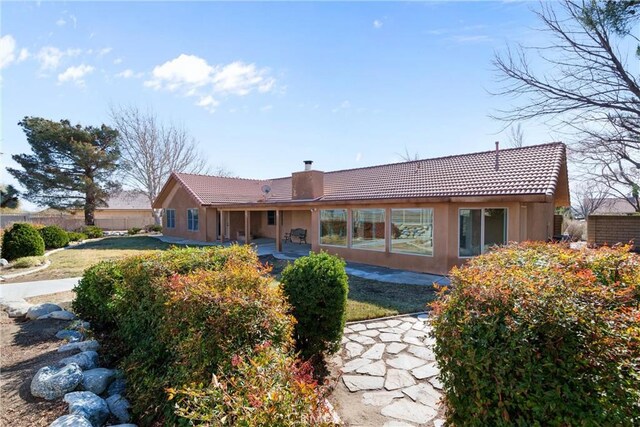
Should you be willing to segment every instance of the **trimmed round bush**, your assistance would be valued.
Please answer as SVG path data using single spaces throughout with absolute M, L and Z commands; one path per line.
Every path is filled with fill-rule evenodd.
M 63 229 L 55 225 L 47 226 L 40 229 L 39 231 L 44 241 L 46 249 L 55 249 L 64 247 L 69 244 L 69 236 L 67 232 Z
M 76 232 L 68 232 L 69 240 L 73 242 L 81 241 L 87 239 L 88 237 L 84 233 Z
M 325 352 L 333 353 L 339 350 L 345 322 L 348 290 L 348 277 L 345 271 L 346 264 L 342 259 L 324 252 L 320 252 L 299 258 L 283 270 L 281 277 L 284 291 L 293 309 L 292 313 L 297 322 L 295 326 L 295 338 L 297 346 L 303 356 L 308 359 L 315 358 L 320 359 Z
M 104 236 L 104 231 L 100 227 L 94 226 L 85 226 L 81 228 L 80 227 L 79 232 L 84 234 L 85 235 L 89 238 L 100 238 Z
M 451 270 L 451 291 L 434 304 L 433 331 L 436 341 L 435 352 L 444 386 L 447 418 L 450 425 L 508 426 L 517 425 L 632 425 L 640 424 L 640 285 L 640 257 L 628 252 L 629 247 L 574 250 L 559 244 L 526 243 L 505 247 L 471 260 L 463 267 Z
M 24 257 L 36 256 L 40 256 L 44 255 L 45 245 L 42 237 L 35 227 L 27 223 L 15 223 L 12 227 L 3 233 L 2 242 L 2 257 L 9 261 Z

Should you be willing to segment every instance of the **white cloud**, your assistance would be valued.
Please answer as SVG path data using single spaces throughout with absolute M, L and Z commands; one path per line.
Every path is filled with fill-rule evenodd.
M 88 65 L 82 64 L 78 66 L 72 66 L 68 68 L 62 73 L 58 74 L 58 83 L 61 84 L 67 82 L 73 82 L 79 86 L 85 86 L 84 77 L 94 71 L 94 67 Z
M 355 161 L 358 162 L 360 162 L 361 161 L 363 156 L 362 153 L 363 152 L 358 152 L 356 155 Z
M 121 58 L 117 58 L 113 61 L 114 62 L 112 63 L 117 65 L 122 63 L 123 61 L 123 59 Z
M 47 46 L 40 49 L 36 55 L 36 59 L 40 62 L 41 69 L 46 70 L 54 70 L 58 68 L 62 60 L 65 56 L 70 57 L 78 56 L 82 53 L 82 49 L 68 49 L 65 51 L 60 50 L 58 47 Z
M 165 90 L 178 93 L 184 96 L 199 98 L 195 104 L 213 112 L 219 104 L 218 97 L 237 96 L 245 96 L 253 92 L 265 93 L 274 90 L 276 80 L 270 76 L 268 68 L 259 68 L 254 64 L 249 64 L 239 61 L 234 62 L 224 65 L 211 65 L 204 59 L 194 55 L 181 54 L 181 55 L 154 68 L 152 72 L 152 78 L 144 82 L 144 86 L 159 90 Z
M 267 112 L 273 110 L 273 105 L 266 105 L 260 108 L 260 110 L 264 112 Z
M 110 47 L 105 47 L 107 48 L 100 49 L 97 54 L 99 56 L 103 56 L 111 52 L 112 50 L 112 48 Z
M 377 19 L 373 21 L 373 24 L 372 24 L 375 29 L 379 29 L 383 26 L 383 22 L 380 20 Z
M 346 110 L 352 107 L 350 101 L 346 100 L 345 100 L 341 102 L 341 104 L 337 107 L 336 107 L 333 109 L 332 110 L 333 113 L 336 113 L 342 110 Z
M 7 66 L 15 60 L 15 56 L 16 44 L 15 39 L 10 35 L 7 35 L 0 37 L 0 69 L 1 69 Z
M 116 74 L 115 77 L 120 78 L 128 79 L 131 78 L 139 78 L 143 77 L 144 73 L 143 72 L 139 72 L 137 73 L 130 69 L 125 69 L 125 70 L 121 72 Z
M 66 25 L 66 20 L 63 18 L 61 18 L 56 21 L 56 25 L 61 27 L 62 26 Z
M 30 52 L 26 48 L 22 48 L 20 51 L 17 61 L 17 62 L 21 62 L 27 59 L 31 56 Z

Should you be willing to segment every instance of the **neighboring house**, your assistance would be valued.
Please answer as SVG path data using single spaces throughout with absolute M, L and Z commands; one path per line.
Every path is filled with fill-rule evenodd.
M 110 196 L 106 201 L 106 206 L 96 207 L 95 214 L 95 224 L 100 227 L 107 230 L 126 230 L 133 227 L 143 228 L 148 225 L 154 224 L 153 212 L 149 200 L 146 195 L 138 191 L 132 190 L 124 190 Z
M 307 229 L 307 239 L 313 251 L 325 250 L 351 261 L 424 272 L 444 274 L 470 257 L 485 252 L 493 245 L 510 241 L 547 240 L 553 237 L 554 208 L 570 206 L 565 147 L 562 143 L 547 144 L 329 172 L 311 170 L 311 161 L 306 161 L 304 170 L 283 178 L 258 180 L 172 173 L 152 207 L 164 209 L 163 234 L 202 241 L 249 240 L 253 237 L 273 237 L 280 250 L 284 234 L 295 228 Z
M 613 197 L 604 199 L 602 203 L 591 215 L 615 215 L 634 214 L 635 210 L 630 202 L 623 198 Z

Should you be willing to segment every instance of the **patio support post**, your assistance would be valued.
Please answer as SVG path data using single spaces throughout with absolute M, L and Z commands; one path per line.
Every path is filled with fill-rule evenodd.
M 251 234 L 250 227 L 250 211 L 245 209 L 244 214 L 244 222 L 245 240 L 245 244 L 249 244 L 251 239 L 250 238 L 250 232 Z
M 226 225 L 226 211 L 225 211 L 220 210 L 220 241 L 221 243 L 225 241 Z
M 275 218 L 276 226 L 276 251 L 278 252 L 282 252 L 282 241 L 280 220 L 281 212 L 279 209 L 276 209 L 276 214 Z

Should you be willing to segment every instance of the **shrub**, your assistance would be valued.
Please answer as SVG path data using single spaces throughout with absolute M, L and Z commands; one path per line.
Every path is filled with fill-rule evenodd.
M 81 241 L 87 239 L 88 237 L 86 234 L 78 232 L 68 232 L 69 240 L 74 242 L 79 241 Z
M 40 256 L 44 254 L 45 245 L 42 237 L 35 227 L 26 223 L 15 223 L 12 227 L 4 232 L 2 240 L 2 257 L 10 261 L 23 257 L 36 256 Z
M 640 368 L 638 364 L 640 357 L 640 258 L 628 252 L 628 247 L 574 251 L 563 245 L 528 243 L 508 246 L 471 260 L 464 267 L 451 270 L 452 291 L 434 304 L 433 324 L 436 341 L 435 351 L 445 389 L 448 423 L 454 425 L 629 425 L 640 424 Z
M 345 322 L 348 287 L 348 277 L 345 271 L 345 262 L 339 258 L 324 252 L 310 253 L 309 256 L 299 258 L 283 270 L 281 277 L 285 293 L 293 309 L 292 313 L 297 322 L 295 326 L 295 337 L 298 348 L 305 358 L 320 358 L 324 352 L 335 352 L 339 349 Z
M 46 226 L 40 229 L 39 231 L 44 241 L 46 249 L 55 249 L 64 247 L 69 244 L 69 236 L 67 232 L 63 229 L 54 225 Z
M 293 320 L 288 314 L 289 308 L 280 288 L 272 286 L 268 272 L 259 262 L 255 253 L 248 247 L 207 248 L 176 249 L 99 264 L 89 269 L 75 289 L 77 297 L 73 304 L 74 311 L 111 336 L 117 356 L 121 357 L 120 366 L 127 374 L 127 392 L 133 403 L 133 412 L 142 418 L 141 424 L 160 422 L 168 425 L 185 424 L 179 417 L 197 419 L 201 410 L 198 396 L 189 394 L 194 384 L 203 384 L 197 389 L 208 395 L 212 392 L 211 375 L 235 379 L 239 368 L 234 359 L 254 360 L 256 351 L 270 346 L 285 358 L 290 358 L 291 338 Z M 284 372 L 276 372 L 282 367 L 265 364 L 265 369 L 271 369 L 274 390 L 287 388 L 288 365 Z M 181 410 L 176 409 L 174 402 L 168 400 L 167 389 L 186 391 L 180 394 Z M 239 387 L 238 397 L 248 389 Z M 223 423 L 214 417 L 213 423 Z M 310 406 L 305 414 L 315 409 Z
M 77 230 L 81 233 L 85 235 L 89 238 L 100 238 L 104 236 L 104 232 L 100 227 L 94 226 L 85 226 Z
M 127 232 L 128 235 L 135 235 L 139 234 L 142 230 L 141 228 L 137 227 L 131 227 L 133 228 L 129 228 Z
M 18 269 L 36 267 L 42 265 L 45 261 L 45 256 L 31 256 L 29 257 L 24 257 L 16 259 L 15 261 L 11 263 L 10 268 L 14 268 Z
M 158 224 L 151 224 L 144 227 L 147 232 L 162 232 L 162 226 Z
M 567 220 L 567 225 L 565 229 L 564 233 L 568 235 L 571 241 L 575 241 L 586 240 L 587 234 L 587 221 Z

